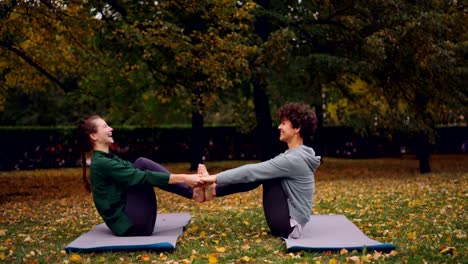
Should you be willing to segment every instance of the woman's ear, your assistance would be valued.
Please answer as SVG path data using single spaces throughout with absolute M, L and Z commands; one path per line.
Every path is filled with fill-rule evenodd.
M 97 141 L 97 135 L 95 133 L 91 133 L 90 135 L 89 133 L 89 137 L 92 142 Z
M 299 134 L 301 129 L 300 125 L 298 128 L 294 128 L 296 134 Z

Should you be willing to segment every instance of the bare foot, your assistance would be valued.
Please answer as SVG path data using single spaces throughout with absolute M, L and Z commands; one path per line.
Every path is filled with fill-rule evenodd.
M 197 187 L 193 188 L 193 195 L 192 199 L 197 202 L 201 203 L 205 201 L 205 190 L 203 186 L 201 187 Z
M 216 183 L 213 183 L 206 186 L 205 185 L 204 192 L 204 197 L 205 201 L 213 200 L 216 196 Z
M 197 173 L 201 175 L 202 177 L 204 176 L 208 176 L 209 174 L 205 165 L 203 164 L 199 164 L 198 166 Z

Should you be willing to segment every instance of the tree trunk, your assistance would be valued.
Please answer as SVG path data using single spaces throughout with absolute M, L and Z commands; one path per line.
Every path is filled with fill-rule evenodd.
M 268 160 L 276 155 L 276 147 L 279 143 L 277 138 L 274 137 L 271 115 L 269 101 L 269 99 L 262 86 L 262 81 L 263 76 L 259 76 L 255 76 L 253 81 L 254 89 L 254 101 L 257 124 L 254 133 L 254 137 L 257 143 L 257 157 L 262 161 Z M 255 33 L 261 38 L 263 42 L 267 41 L 271 31 L 267 18 L 263 16 L 257 16 L 255 22 Z M 266 9 L 268 9 L 269 4 L 269 0 L 255 0 L 256 3 Z
M 419 161 L 419 165 L 420 173 L 424 174 L 425 173 L 430 173 L 431 171 L 430 162 L 430 158 L 431 146 L 428 139 L 427 135 L 423 132 L 421 132 L 416 138 L 415 142 L 416 144 L 416 154 L 417 158 Z
M 190 161 L 191 163 L 190 170 L 196 171 L 198 167 L 198 164 L 203 163 L 203 151 L 205 144 L 204 121 L 203 113 L 204 109 L 204 105 L 202 95 L 202 91 L 198 88 L 194 88 L 192 91 L 192 104 L 193 108 L 192 115 L 191 140 L 190 151 Z
M 255 129 L 254 134 L 257 144 L 257 152 L 258 158 L 262 161 L 268 160 L 273 157 L 277 154 L 275 150 L 278 143 L 278 139 L 274 138 L 271 115 L 270 110 L 269 101 L 268 97 L 261 87 L 258 81 L 254 81 L 254 98 L 255 110 L 257 122 L 257 126 Z
M 428 134 L 421 130 L 416 137 L 415 143 L 416 147 L 416 155 L 419 161 L 420 167 L 420 173 L 427 173 L 431 172 L 430 163 L 430 159 L 431 146 L 429 140 Z M 427 106 L 427 102 L 428 100 L 426 95 L 418 94 L 415 99 L 416 110 L 419 116 L 424 117 Z
M 198 167 L 198 164 L 203 163 L 203 155 L 204 141 L 205 143 L 204 136 L 204 118 L 202 114 L 201 115 L 199 111 L 195 110 L 192 113 L 192 119 L 191 138 L 190 155 L 190 159 L 191 163 L 190 170 L 196 171 Z
M 315 96 L 317 98 L 317 102 L 315 106 L 315 111 L 317 118 L 317 128 L 313 137 L 312 146 L 317 156 L 321 156 L 321 160 L 323 163 L 324 159 L 324 150 L 323 129 L 323 106 L 324 102 L 322 96 L 322 88 L 320 84 L 321 83 L 317 83 L 316 91 Z

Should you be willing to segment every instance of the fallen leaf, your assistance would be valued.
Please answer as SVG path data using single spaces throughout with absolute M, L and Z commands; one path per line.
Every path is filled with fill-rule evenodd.
M 160 259 L 164 261 L 165 260 L 169 257 L 163 253 L 160 253 L 159 258 Z
M 214 254 L 209 254 L 208 257 L 208 262 L 211 263 L 218 263 L 218 255 L 213 253 Z
M 220 253 L 224 253 L 226 250 L 226 248 L 224 247 L 215 247 L 216 251 Z
M 243 262 L 250 262 L 252 259 L 251 258 L 247 256 L 243 256 L 243 257 L 239 259 Z
M 81 262 L 82 259 L 80 255 L 76 254 L 72 254 L 69 259 L 69 261 L 79 263 L 77 262 Z

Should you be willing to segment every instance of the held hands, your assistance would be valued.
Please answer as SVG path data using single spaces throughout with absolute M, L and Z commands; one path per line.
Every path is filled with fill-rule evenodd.
M 209 175 L 209 174 L 205 165 L 203 164 L 198 164 L 197 174 L 186 174 L 184 178 L 184 182 L 194 188 L 199 187 L 203 187 L 209 185 L 213 183 L 216 183 L 216 175 Z
M 201 175 L 202 180 L 204 183 L 204 185 L 197 189 L 202 189 L 204 194 L 203 201 L 208 201 L 214 199 L 216 196 L 216 175 L 209 175 L 205 165 L 203 164 L 199 164 L 198 167 L 198 174 Z
M 186 174 L 184 178 L 184 182 L 188 185 L 192 187 L 198 187 L 204 185 L 204 181 L 202 179 L 201 175 L 197 174 Z

